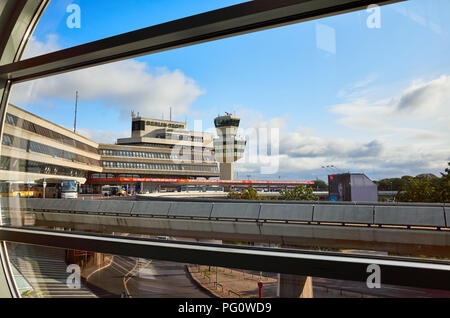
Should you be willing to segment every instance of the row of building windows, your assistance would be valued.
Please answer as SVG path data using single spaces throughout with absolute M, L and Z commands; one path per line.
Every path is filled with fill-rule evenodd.
M 2 156 L 0 159 L 0 170 L 31 173 L 49 175 L 62 176 L 66 176 L 84 178 L 86 177 L 86 173 L 80 170 L 56 165 L 28 160 L 8 157 Z
M 226 118 L 217 118 L 215 121 L 215 125 L 217 128 L 226 127 L 239 127 L 240 123 L 240 119 Z
M 161 144 L 151 143 L 120 143 L 120 145 L 127 146 L 135 146 L 152 147 L 164 148 L 171 149 L 172 149 L 176 146 L 174 145 Z
M 141 178 L 141 175 L 125 174 L 116 175 L 112 174 L 96 173 L 92 173 L 94 174 L 90 174 L 88 178 L 91 179 L 104 179 L 121 178 Z
M 87 164 L 96 166 L 100 166 L 100 161 L 90 158 L 59 149 L 39 143 L 7 134 L 4 133 L 2 143 L 3 145 L 12 147 L 24 150 L 30 153 L 38 153 L 72 161 Z
M 89 177 L 91 179 L 104 179 L 109 178 L 107 179 L 115 178 L 115 175 L 111 174 L 105 174 L 93 173 L 95 174 L 90 174 Z M 137 177 L 139 177 L 138 175 Z
M 137 163 L 113 162 L 103 161 L 103 167 L 107 168 L 111 168 L 118 169 L 116 168 L 127 169 L 131 169 L 154 170 L 158 170 L 179 171 L 192 171 L 213 172 L 217 172 L 219 167 L 215 166 L 193 165 L 164 164 Z
M 149 147 L 154 147 L 172 149 L 176 147 L 179 147 L 179 145 L 173 145 L 175 144 L 170 145 L 166 144 L 148 143 L 119 143 L 119 145 L 126 146 L 130 146 Z M 213 147 L 193 147 L 195 146 L 190 147 L 186 146 L 182 146 L 183 151 L 189 151 L 189 149 L 192 151 L 213 151 Z
M 230 140 L 231 141 L 228 141 L 214 140 L 214 144 L 215 146 L 226 145 L 241 145 L 246 146 L 247 142 L 245 141 L 239 140 L 235 140 L 234 142 Z
M 203 143 L 204 139 L 203 137 L 199 137 L 186 135 L 174 134 L 160 134 L 156 136 L 156 138 L 163 139 L 173 140 L 182 141 L 188 141 L 200 143 Z
M 106 156 L 132 157 L 142 158 L 161 159 L 170 159 L 174 160 L 176 159 L 180 159 L 180 156 L 175 154 L 159 153 L 140 152 L 134 151 L 109 150 L 108 150 L 102 149 L 104 150 L 100 150 L 100 154 Z
M 176 154 L 162 153 L 154 153 L 144 152 L 132 151 L 112 150 L 103 149 L 98 151 L 103 156 L 126 157 L 155 159 L 178 160 L 184 159 L 184 157 L 180 155 Z M 215 158 L 211 156 L 204 156 L 203 160 L 207 162 L 214 162 Z
M 238 149 L 232 148 L 234 149 L 220 149 L 216 150 L 216 153 L 226 153 L 230 152 L 239 153 L 244 153 L 245 151 L 245 149 Z
M 6 116 L 6 123 L 13 126 L 26 130 L 30 132 L 35 133 L 44 137 L 52 139 L 60 143 L 68 145 L 78 149 L 93 153 L 98 153 L 96 148 L 66 136 L 28 121 L 8 113 Z

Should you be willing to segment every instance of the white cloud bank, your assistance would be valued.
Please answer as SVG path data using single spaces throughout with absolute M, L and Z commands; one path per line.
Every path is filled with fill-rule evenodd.
M 127 60 L 119 62 L 50 77 L 16 85 L 11 96 L 11 102 L 18 105 L 33 103 L 52 98 L 58 98 L 64 100 L 73 100 L 75 91 L 79 91 L 81 100 L 100 100 L 120 112 L 122 116 L 128 118 L 132 110 L 139 112 L 142 116 L 155 117 L 160 117 L 162 113 L 167 113 L 170 106 L 178 117 L 188 114 L 190 105 L 203 93 L 194 80 L 188 77 L 178 70 L 171 71 L 165 68 L 151 68 L 145 63 L 134 60 Z M 24 57 L 35 56 L 58 50 L 59 48 L 57 36 L 53 35 L 48 37 L 46 42 L 41 42 L 32 37 Z
M 339 116 L 337 120 L 343 131 L 350 132 L 357 136 L 361 133 L 368 137 L 366 141 L 359 141 L 355 138 L 322 137 L 315 134 L 313 128 L 299 128 L 295 131 L 286 131 L 287 118 L 272 119 L 266 122 L 261 119 L 262 115 L 253 117 L 258 118 L 259 127 L 279 125 L 280 133 L 280 152 L 278 158 L 272 157 L 271 160 L 279 161 L 280 167 L 279 174 L 285 176 L 309 175 L 314 176 L 324 175 L 328 173 L 321 166 L 333 165 L 344 171 L 365 172 L 376 178 L 411 175 L 427 172 L 437 173 L 445 169 L 450 158 L 450 76 L 444 75 L 428 81 L 418 80 L 413 82 L 397 96 L 371 101 L 365 97 L 368 91 L 366 87 L 371 81 L 363 85 L 354 85 L 345 103 L 329 107 L 330 112 Z M 243 161 L 238 164 L 240 173 L 259 175 L 259 166 L 253 163 Z

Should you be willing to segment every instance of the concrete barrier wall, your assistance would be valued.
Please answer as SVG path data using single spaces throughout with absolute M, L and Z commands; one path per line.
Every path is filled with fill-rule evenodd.
M 227 219 L 225 218 L 234 219 L 245 219 L 258 220 L 260 211 L 261 205 L 257 203 L 256 204 L 250 203 L 235 203 L 231 204 L 223 203 L 214 204 L 211 216 L 212 218 Z
M 352 206 L 326 205 L 319 205 L 314 207 L 314 213 L 313 222 L 328 222 L 347 223 L 351 223 L 372 224 L 374 220 L 374 206 L 358 206 L 356 205 Z
M 273 204 L 262 204 L 260 214 L 259 220 L 273 220 L 282 221 L 311 222 L 313 219 L 313 215 L 314 205 L 301 205 L 297 204 L 293 205 Z
M 135 215 L 152 216 L 167 216 L 169 212 L 170 206 L 170 202 L 145 201 L 136 201 L 138 202 L 134 202 L 134 205 L 131 211 L 131 214 Z
M 108 213 L 127 214 L 131 214 L 131 212 L 133 208 L 134 202 L 132 201 L 119 200 L 115 201 L 110 200 L 106 200 L 104 201 L 100 201 L 101 203 L 98 209 L 98 212 L 103 213 Z
M 450 206 L 446 206 L 445 208 L 446 222 L 446 227 L 450 227 Z
M 4 198 L 0 198 L 0 206 L 2 210 L 11 210 L 9 209 L 15 210 L 19 210 L 24 206 L 26 206 L 26 200 L 24 199 L 9 197 L 2 197 Z
M 73 205 L 74 210 L 78 212 L 91 213 L 98 213 L 101 203 L 101 201 L 94 200 L 90 201 L 75 200 L 74 203 L 74 207 Z M 52 208 L 47 206 L 47 208 L 51 209 Z
M 210 218 L 212 211 L 213 207 L 213 203 L 196 203 L 188 202 L 184 203 L 180 202 L 175 202 L 170 204 L 170 207 L 169 211 L 168 216 L 177 217 L 193 217 L 206 218 Z
M 0 203 L 3 210 L 13 209 L 18 210 L 69 212 L 95 213 L 108 213 L 126 215 L 135 215 L 155 217 L 185 217 L 215 219 L 245 219 L 263 222 L 270 221 L 342 223 L 414 226 L 443 227 L 450 227 L 450 207 L 426 204 L 397 204 L 393 205 L 379 204 L 317 204 L 275 203 L 229 202 L 231 203 L 149 201 L 103 200 L 70 200 L 1 198 Z
M 398 206 L 394 208 L 390 207 L 381 207 L 377 206 L 375 209 L 375 224 L 396 225 L 421 226 L 446 227 L 444 207 L 414 207 Z

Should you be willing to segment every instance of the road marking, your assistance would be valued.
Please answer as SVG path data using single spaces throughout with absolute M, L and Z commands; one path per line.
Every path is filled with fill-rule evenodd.
M 112 265 L 114 258 L 114 256 L 111 256 L 110 263 L 105 266 L 100 268 L 96 270 L 86 277 L 86 281 L 88 281 L 91 276 L 96 273 L 107 268 Z

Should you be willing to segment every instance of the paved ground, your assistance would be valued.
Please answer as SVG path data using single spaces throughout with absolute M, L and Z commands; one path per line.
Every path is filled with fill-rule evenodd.
M 187 267 L 194 280 L 217 297 L 224 298 L 259 298 L 259 293 L 258 282 L 260 281 L 264 283 L 263 292 L 263 298 L 270 298 L 277 297 L 277 280 L 274 278 L 261 276 L 257 274 L 248 272 L 229 269 L 220 268 L 216 271 L 216 267 L 202 266 L 196 266 L 192 265 Z
M 216 276 L 216 268 L 207 266 L 189 266 L 189 271 L 198 284 L 209 291 L 217 297 L 234 298 L 259 298 L 258 282 L 262 281 L 264 285 L 263 290 L 263 298 L 272 298 L 277 297 L 278 285 L 276 274 L 263 273 L 263 276 L 256 272 L 226 269 L 219 268 Z M 313 278 L 313 286 L 314 298 L 450 298 L 450 291 L 433 290 L 409 287 L 385 285 L 380 289 L 369 289 L 365 283 L 321 278 Z

